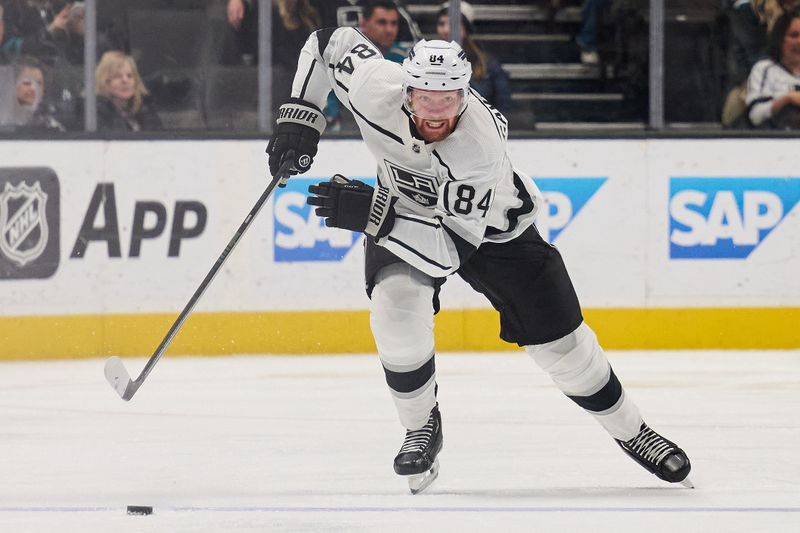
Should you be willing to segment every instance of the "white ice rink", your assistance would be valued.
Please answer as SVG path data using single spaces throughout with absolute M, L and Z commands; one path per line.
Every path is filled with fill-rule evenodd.
M 0 363 L 0 532 L 66 532 L 465 531 L 607 531 L 800 532 L 800 351 L 787 352 L 618 352 L 608 354 L 618 375 L 654 428 L 686 449 L 693 463 L 694 491 L 660 481 L 627 458 L 600 427 L 559 392 L 525 354 L 439 354 L 437 364 L 444 435 L 440 477 L 426 493 L 411 497 L 404 480 L 393 473 L 391 463 L 403 437 L 376 356 L 341 356 L 190 358 L 165 357 L 129 404 L 122 401 L 104 380 L 103 361 Z M 152 505 L 152 516 L 127 516 L 125 505 Z M 145 360 L 125 359 L 129 372 L 137 375 Z

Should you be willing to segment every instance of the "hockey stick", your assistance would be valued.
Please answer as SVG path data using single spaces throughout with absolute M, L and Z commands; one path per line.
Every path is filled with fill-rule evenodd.
M 282 165 L 229 242 L 213 266 L 194 293 L 136 379 L 132 381 L 121 359 L 114 355 L 106 361 L 104 371 L 106 379 L 123 400 L 127 401 L 131 399 L 150 373 L 178 332 L 196 304 L 199 300 L 224 263 L 231 252 L 270 196 L 273 190 L 279 183 L 284 184 L 289 177 L 289 170 L 293 164 L 293 157 L 289 156 Z

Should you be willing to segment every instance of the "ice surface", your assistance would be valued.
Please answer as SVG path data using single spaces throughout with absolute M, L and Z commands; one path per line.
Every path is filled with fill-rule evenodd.
M 130 403 L 123 402 L 103 378 L 103 360 L 0 363 L 0 532 L 73 532 L 454 531 L 700 531 L 751 532 L 800 531 L 800 351 L 754 352 L 620 352 L 608 354 L 616 372 L 652 427 L 685 448 L 693 463 L 694 491 L 657 480 L 624 455 L 596 422 L 565 398 L 524 353 L 437 355 L 444 438 L 440 478 L 422 495 L 410 496 L 405 480 L 393 474 L 392 460 L 404 437 L 375 355 L 343 356 L 188 358 L 165 357 Z M 126 505 L 153 505 L 152 516 L 126 516 Z M 146 360 L 125 359 L 129 371 L 136 376 Z

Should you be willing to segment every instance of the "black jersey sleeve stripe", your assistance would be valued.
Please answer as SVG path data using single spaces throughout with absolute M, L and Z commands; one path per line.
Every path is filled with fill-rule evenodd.
M 439 153 L 435 150 L 432 151 L 432 152 L 442 166 L 446 169 L 449 179 L 454 180 L 455 180 L 455 178 L 452 173 L 448 165 L 444 162 Z
M 513 231 L 517 226 L 520 216 L 530 213 L 534 208 L 534 204 L 533 200 L 519 175 L 515 171 L 513 175 L 514 184 L 518 191 L 517 198 L 522 201 L 522 205 L 518 208 L 509 209 L 507 216 L 509 223 L 508 232 Z
M 399 214 L 394 217 L 397 219 L 401 219 L 431 227 L 435 228 L 439 228 L 441 226 L 437 223 L 433 223 L 425 220 L 422 220 Z
M 773 96 L 766 96 L 764 97 L 758 98 L 754 100 L 749 104 L 748 103 L 747 109 L 748 113 L 750 112 L 755 105 L 773 100 Z
M 337 30 L 336 26 L 331 28 L 324 28 L 317 31 L 316 32 L 318 43 L 318 48 L 320 57 L 324 57 L 323 56 L 324 51 L 328 44 L 333 33 Z
M 311 63 L 308 72 L 306 76 L 299 96 L 300 99 L 304 99 L 306 90 L 314 69 L 315 65 L 317 64 L 316 60 Z
M 759 89 L 759 92 L 763 91 L 769 77 L 769 70 L 774 67 L 773 66 L 769 66 L 763 70 L 763 72 L 761 82 Z
M 346 92 L 349 93 L 349 88 L 347 87 L 337 79 L 336 78 L 336 72 L 333 72 L 333 77 L 336 84 Z M 329 62 L 328 67 L 331 69 L 335 69 L 335 65 Z
M 413 248 L 407 244 L 395 238 L 390 235 L 386 239 L 397 244 L 403 248 L 407 250 L 426 262 L 443 270 L 451 270 L 453 266 L 445 266 L 429 258 Z
M 488 226 L 485 232 L 486 237 L 487 236 L 494 236 L 500 234 L 505 232 L 501 229 L 496 228 L 491 226 Z
M 523 202 L 520 207 L 509 209 L 506 215 L 508 222 L 508 226 L 506 230 L 501 230 L 491 227 L 487 228 L 485 233 L 488 237 L 503 233 L 511 232 L 517 227 L 520 217 L 529 213 L 533 210 L 534 206 L 533 200 L 524 185 L 519 175 L 514 171 L 513 178 L 514 184 L 517 189 L 517 198 Z
M 401 144 L 404 144 L 402 139 L 398 136 L 382 128 L 376 124 L 371 121 L 353 106 L 352 101 L 350 101 L 350 106 L 353 112 L 363 119 L 365 122 L 377 131 L 397 142 Z
M 460 236 L 453 230 L 443 223 L 442 227 L 453 242 L 455 244 L 459 259 L 459 264 L 464 264 L 469 257 L 478 249 Z
M 443 203 L 444 208 L 447 213 L 451 215 L 454 213 L 450 210 L 449 201 L 449 186 L 455 179 L 448 165 L 444 162 L 439 153 L 435 150 L 432 151 L 433 154 L 439 162 L 441 166 L 445 168 L 449 179 L 445 184 L 442 191 Z
M 336 84 L 346 92 L 349 93 L 349 88 L 347 87 L 342 83 L 334 78 L 336 82 Z
M 447 213 L 452 216 L 453 214 L 450 208 L 449 203 L 449 190 L 450 184 L 454 181 L 447 181 L 442 191 L 443 205 L 444 208 Z

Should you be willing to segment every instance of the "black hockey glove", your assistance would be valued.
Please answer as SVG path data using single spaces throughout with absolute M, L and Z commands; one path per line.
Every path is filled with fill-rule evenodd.
M 317 153 L 317 148 L 321 133 L 325 130 L 326 121 L 321 111 L 315 105 L 297 98 L 292 98 L 280 107 L 276 124 L 275 130 L 266 150 L 269 155 L 269 164 L 270 172 L 274 177 L 287 157 L 294 157 L 294 162 L 290 171 L 291 175 L 307 172 L 313 163 L 313 158 Z
M 324 219 L 327 227 L 336 227 L 366 233 L 377 238 L 383 237 L 391 231 L 395 221 L 394 203 L 398 200 L 392 196 L 387 188 L 380 186 L 374 188 L 358 180 L 349 180 L 342 175 L 336 174 L 329 181 L 309 186 L 309 192 L 314 194 L 306 200 L 309 205 L 316 206 L 315 213 Z

